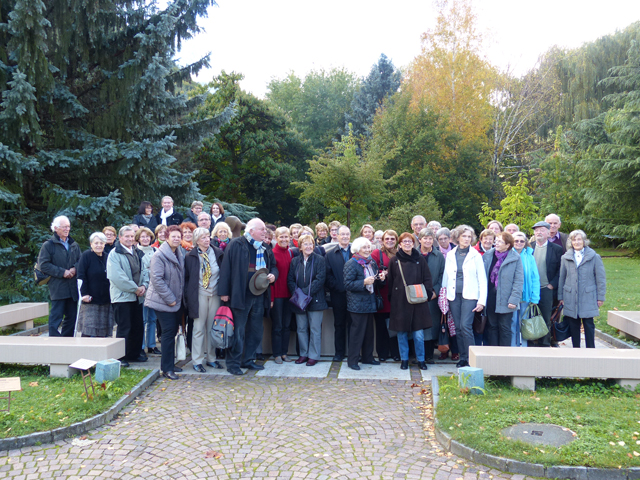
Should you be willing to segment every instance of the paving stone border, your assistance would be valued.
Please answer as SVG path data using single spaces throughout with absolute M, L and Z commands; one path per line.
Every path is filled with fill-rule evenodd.
M 155 369 L 131 389 L 129 394 L 125 394 L 113 405 L 106 411 L 82 421 L 67 426 L 44 432 L 37 432 L 27 435 L 0 439 L 0 451 L 5 450 L 14 450 L 35 445 L 48 444 L 71 437 L 78 436 L 103 425 L 111 421 L 118 413 L 138 396 L 142 393 L 159 377 L 160 373 L 158 369 Z
M 432 377 L 432 398 L 434 417 L 435 436 L 438 441 L 447 451 L 471 461 L 481 464 L 509 473 L 538 477 L 556 479 L 556 478 L 572 480 L 635 480 L 640 479 L 640 467 L 633 467 L 626 469 L 606 469 L 586 467 L 562 466 L 545 466 L 541 464 L 528 463 L 483 453 L 466 446 L 455 440 L 449 435 L 438 427 L 436 419 L 436 409 L 439 398 L 439 385 L 437 377 Z
M 612 345 L 616 348 L 621 349 L 633 349 L 637 348 L 637 347 L 611 335 L 596 329 L 595 332 L 595 336 L 600 339 Z

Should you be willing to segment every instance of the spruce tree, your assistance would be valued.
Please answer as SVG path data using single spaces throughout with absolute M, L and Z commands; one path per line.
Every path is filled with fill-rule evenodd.
M 200 196 L 192 173 L 175 169 L 175 153 L 215 132 L 232 114 L 231 108 L 214 117 L 204 118 L 188 115 L 202 101 L 201 97 L 189 98 L 180 91 L 182 84 L 208 64 L 209 56 L 180 67 L 174 57 L 183 42 L 199 32 L 198 18 L 206 15 L 214 0 L 169 0 L 161 11 L 155 2 L 134 0 L 3 0 L 0 7 L 0 169 L 0 247 L 3 267 L 12 266 L 10 275 L 4 267 L 0 279 L 0 295 L 14 300 L 30 296 L 25 278 L 32 264 L 30 260 L 50 233 L 48 226 L 53 216 L 66 213 L 72 221 L 72 234 L 86 245 L 82 224 L 99 227 L 109 221 L 130 220 L 133 207 L 145 199 L 157 204 L 162 195 L 172 195 L 177 205 Z

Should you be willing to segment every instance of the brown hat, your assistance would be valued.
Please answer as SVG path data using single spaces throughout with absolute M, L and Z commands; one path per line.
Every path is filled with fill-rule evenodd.
M 249 286 L 250 292 L 254 295 L 258 296 L 264 293 L 267 289 L 270 283 L 268 278 L 269 272 L 267 268 L 261 268 L 255 272 L 249 282 Z

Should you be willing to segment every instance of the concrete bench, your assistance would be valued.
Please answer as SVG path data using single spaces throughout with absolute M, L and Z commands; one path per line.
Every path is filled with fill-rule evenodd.
M 43 364 L 50 365 L 50 376 L 55 377 L 69 377 L 76 373 L 75 369 L 70 369 L 69 365 L 82 358 L 96 361 L 100 361 L 112 358 L 118 359 L 125 355 L 125 340 L 118 338 L 55 337 L 0 336 L 0 363 L 35 364 Z
M 21 330 L 25 330 L 33 328 L 33 320 L 45 316 L 49 314 L 49 303 L 17 303 L 0 307 L 0 329 L 11 328 L 15 328 Z
M 608 311 L 608 318 L 607 323 L 611 326 L 617 329 L 626 335 L 630 336 L 637 340 L 640 339 L 640 311 Z
M 469 362 L 472 367 L 482 368 L 485 375 L 504 376 L 512 377 L 512 385 L 519 389 L 535 390 L 535 377 L 572 378 L 595 378 L 616 379 L 621 386 L 633 389 L 640 383 L 640 350 L 636 349 L 623 350 L 613 349 L 534 348 L 471 346 L 469 350 Z

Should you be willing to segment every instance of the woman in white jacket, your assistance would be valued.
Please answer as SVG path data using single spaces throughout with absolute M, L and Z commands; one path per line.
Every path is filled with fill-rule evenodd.
M 449 303 L 455 326 L 460 356 L 460 360 L 457 365 L 458 368 L 468 366 L 469 352 L 469 346 L 474 344 L 473 326 L 474 313 L 482 311 L 486 303 L 487 291 L 487 279 L 482 257 L 478 251 L 470 246 L 476 242 L 476 236 L 474 231 L 469 225 L 460 225 L 452 233 L 452 240 L 457 239 L 457 246 L 450 251 L 446 258 L 442 285 L 446 290 Z

